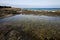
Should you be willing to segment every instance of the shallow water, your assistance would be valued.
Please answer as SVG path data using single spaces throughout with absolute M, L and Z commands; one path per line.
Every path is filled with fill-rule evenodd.
M 40 23 L 48 25 L 49 24 L 54 24 L 55 25 L 56 24 L 60 26 L 60 17 L 58 16 L 51 16 L 39 15 L 26 15 L 18 14 L 20 15 L 16 15 L 14 16 L 8 17 L 1 19 L 0 20 L 0 25 L 4 25 L 7 24 L 5 25 L 10 24 L 15 25 L 19 24 L 19 25 L 23 23 L 23 24 L 25 23 L 29 24 L 27 23 L 32 23 L 30 24 L 34 23 L 38 24 L 38 23 L 42 24 Z

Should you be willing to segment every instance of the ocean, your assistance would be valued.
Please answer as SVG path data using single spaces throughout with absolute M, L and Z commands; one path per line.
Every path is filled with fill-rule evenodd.
M 60 8 L 26 8 L 24 9 L 31 10 L 60 10 Z

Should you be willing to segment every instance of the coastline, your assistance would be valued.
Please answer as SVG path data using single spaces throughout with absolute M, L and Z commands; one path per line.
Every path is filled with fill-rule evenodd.
M 0 18 L 3 17 L 5 17 L 8 13 L 9 15 L 12 14 L 12 15 L 19 14 L 31 14 L 38 15 L 42 15 L 55 16 L 60 16 L 60 10 L 30 10 L 23 8 L 14 8 L 10 7 L 8 8 L 0 8 Z

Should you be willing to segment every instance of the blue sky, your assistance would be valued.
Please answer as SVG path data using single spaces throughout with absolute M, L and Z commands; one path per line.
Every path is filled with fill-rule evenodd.
M 16 7 L 27 8 L 60 8 L 60 0 L 0 0 L 0 5 L 6 6 L 4 5 Z

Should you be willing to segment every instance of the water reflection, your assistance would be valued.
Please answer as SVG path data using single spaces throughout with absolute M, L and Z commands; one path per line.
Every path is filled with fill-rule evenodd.
M 53 22 L 55 23 L 59 23 L 60 25 L 60 17 L 58 16 L 51 16 L 39 15 L 41 16 L 37 15 L 23 15 L 19 14 L 21 15 L 16 15 L 11 17 L 0 19 L 0 24 L 9 23 L 13 23 L 17 24 L 23 22 L 30 22 L 28 21 L 33 22 L 44 22 L 47 23 L 45 22 L 52 23 L 50 22 L 54 23 Z

